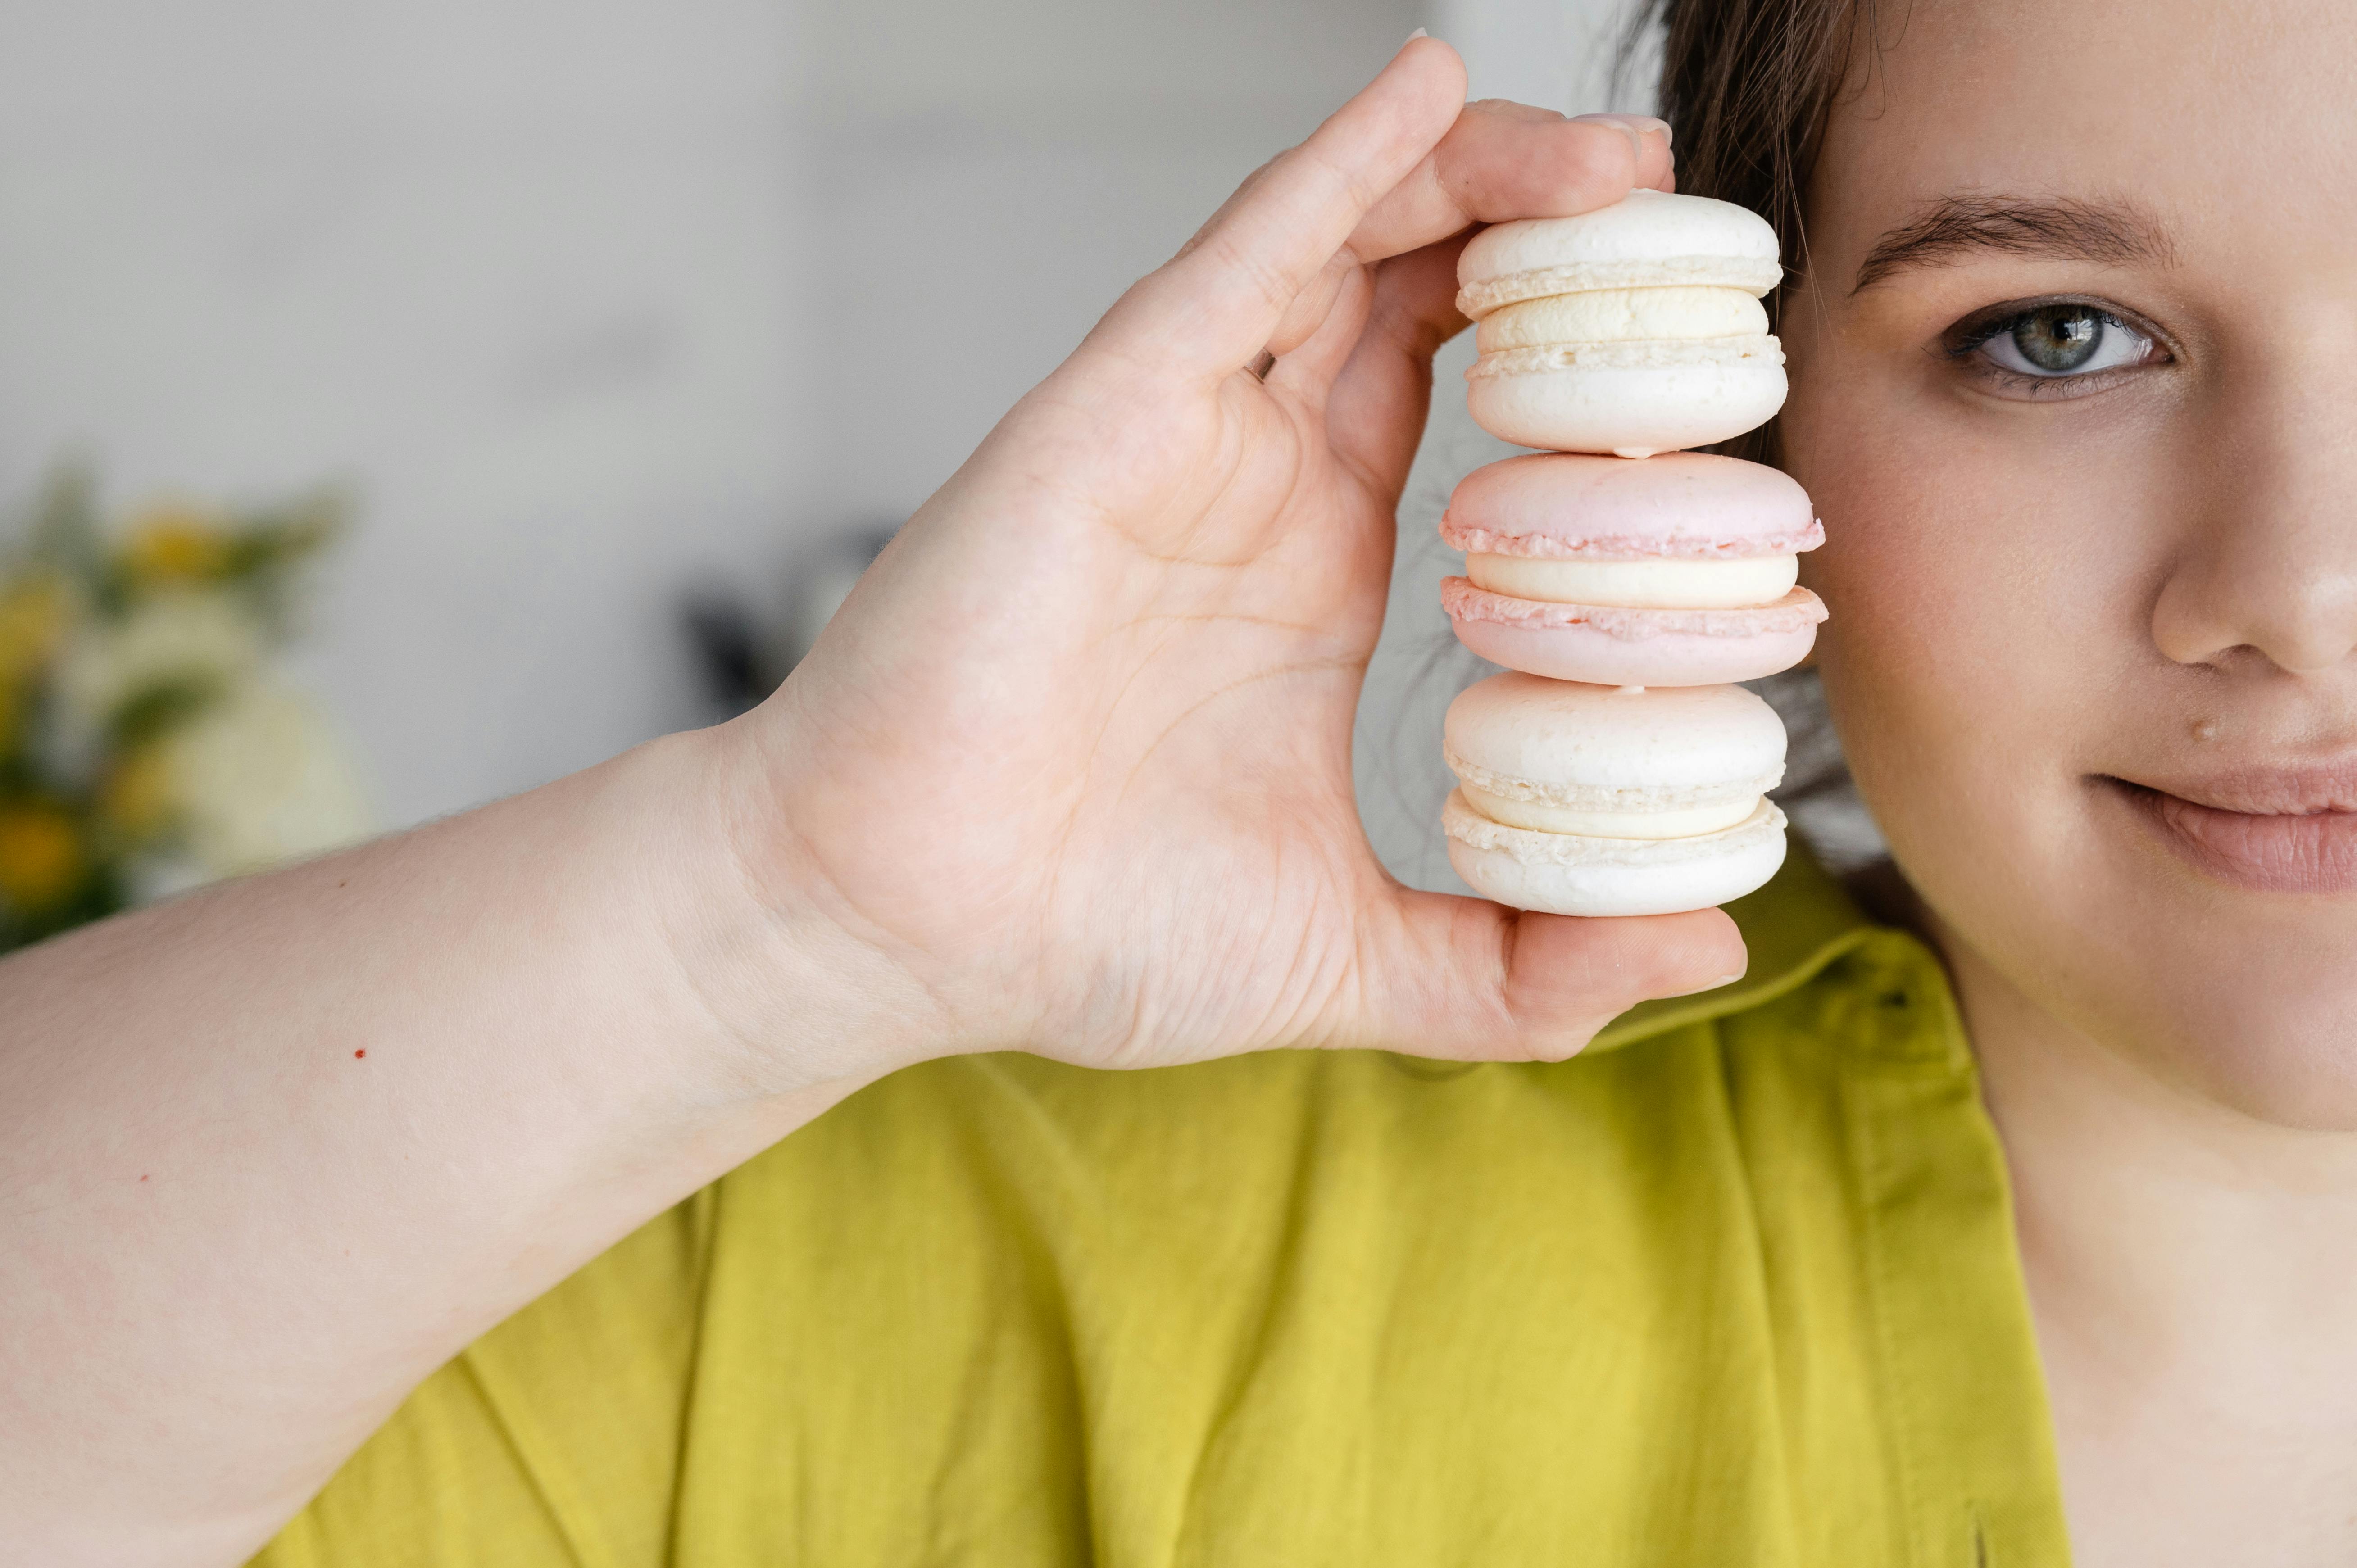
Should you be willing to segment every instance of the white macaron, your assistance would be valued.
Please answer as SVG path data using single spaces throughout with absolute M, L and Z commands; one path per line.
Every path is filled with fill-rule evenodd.
M 1781 279 L 1777 236 L 1764 220 L 1744 208 L 1708 199 L 1640 189 L 1612 207 L 1568 218 L 1520 220 L 1494 225 L 1477 235 L 1459 255 L 1458 307 L 1478 324 L 1479 359 L 1468 372 L 1469 406 L 1477 423 L 1505 440 L 1538 448 L 1638 456 L 1724 441 L 1762 424 L 1781 408 L 1786 392 L 1783 356 L 1759 300 Z
M 1442 812 L 1451 865 L 1477 892 L 1514 908 L 1572 916 L 1646 915 L 1705 908 L 1753 891 L 1771 878 L 1785 856 L 1785 818 L 1764 796 L 1781 779 L 1786 742 L 1782 723 L 1764 701 L 1738 686 L 1610 689 L 1509 672 L 1485 680 L 1460 694 L 1447 712 L 1445 759 L 1460 782 Z

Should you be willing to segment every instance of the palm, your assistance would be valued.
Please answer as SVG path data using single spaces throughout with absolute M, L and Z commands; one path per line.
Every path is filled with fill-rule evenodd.
M 1383 875 L 1359 829 L 1350 780 L 1351 722 L 1385 598 L 1394 505 L 1424 417 L 1432 348 L 1453 329 L 1453 247 L 1436 243 L 1468 218 L 1432 180 L 1391 176 L 1372 212 L 1315 160 L 1246 188 L 1192 252 L 1139 285 L 1063 368 L 1026 399 L 890 549 L 765 717 L 794 868 L 834 891 L 835 918 L 905 966 L 952 1035 L 971 1047 L 1021 1046 L 1101 1066 L 1168 1062 L 1280 1044 L 1373 1044 L 1456 1050 L 1557 1050 L 1599 1019 L 1550 1020 L 1543 1038 L 1525 1037 L 1494 974 L 1488 1015 L 1451 1020 L 1458 1039 L 1415 1039 L 1465 965 L 1498 967 L 1518 928 L 1495 907 L 1405 893 Z M 1496 157 L 1501 124 L 1467 113 L 1472 133 L 1385 126 L 1417 171 L 1431 169 L 1460 138 L 1472 163 Z M 1607 940 L 1597 922 L 1552 922 L 1550 940 L 1570 951 Z M 1279 356 L 1265 383 L 1236 369 L 1264 341 Z M 1255 239 L 1297 253 L 1234 265 Z M 1446 127 L 1462 89 L 1435 100 Z
M 1326 440 L 1322 411 L 1246 375 L 1164 399 L 1150 417 L 1108 416 L 1083 365 L 1048 383 L 1013 414 L 983 454 L 1017 476 L 1050 472 L 1080 488 L 1001 498 L 1023 521 L 985 541 L 920 513 L 871 588 L 913 588 L 931 611 L 924 641 L 843 660 L 873 705 L 872 722 L 834 725 L 823 757 L 829 811 L 806 836 L 824 847 L 824 873 L 889 943 L 913 952 L 967 954 L 1029 946 L 1043 973 L 1087 974 L 1077 953 L 1102 949 L 1189 955 L 1180 963 L 1135 965 L 1114 1000 L 1049 999 L 1038 1036 L 1089 1060 L 1171 1059 L 1200 1042 L 1282 1029 L 1288 1003 L 1266 958 L 1278 930 L 1291 950 L 1335 940 L 1361 886 L 1380 880 L 1350 801 L 1349 736 L 1360 674 L 1380 628 L 1393 499 L 1351 473 Z M 1192 996 L 1181 977 L 1217 974 L 1222 983 Z
M 1121 986 L 1046 1036 L 1100 1061 L 1177 1060 L 1238 1045 L 1318 1041 L 1332 1034 L 1332 982 L 1350 969 L 1359 911 L 1388 886 L 1361 832 L 1351 789 L 1351 732 L 1363 671 L 1379 632 L 1392 553 L 1394 504 L 1423 415 L 1422 385 L 1393 391 L 1391 417 L 1369 422 L 1390 438 L 1371 473 L 1329 438 L 1325 408 L 1281 381 L 1268 387 L 1240 372 L 1171 411 L 1134 450 L 1108 441 L 1107 487 L 1131 501 L 1095 519 L 1084 564 L 1058 585 L 1071 630 L 1042 674 L 1053 689 L 1088 693 L 1065 727 L 1039 736 L 1049 754 L 1036 760 L 1075 779 L 1041 830 L 1054 833 L 1057 866 L 1092 868 L 1040 887 L 1052 940 L 1069 955 L 1099 948 L 1110 916 L 1120 950 L 1179 960 L 1127 967 Z M 1086 972 L 1060 960 L 1050 972 Z

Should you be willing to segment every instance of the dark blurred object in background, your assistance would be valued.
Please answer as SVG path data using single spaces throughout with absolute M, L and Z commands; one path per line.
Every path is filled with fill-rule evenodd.
M 734 717 L 758 704 L 778 686 L 807 653 L 861 575 L 889 542 L 898 525 L 873 524 L 849 528 L 823 536 L 797 553 L 785 570 L 780 605 L 770 614 L 734 587 L 715 585 L 696 590 L 683 603 L 681 614 L 716 721 Z

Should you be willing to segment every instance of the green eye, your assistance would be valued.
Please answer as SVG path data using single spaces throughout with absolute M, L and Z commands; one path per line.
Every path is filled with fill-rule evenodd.
M 2142 363 L 2155 356 L 2153 340 L 2097 306 L 2079 302 L 2037 306 L 1991 322 L 1959 348 L 1959 353 L 1975 353 L 1996 367 L 2018 374 L 2046 379 L 2077 376 Z
M 2034 312 L 2013 328 L 2009 335 L 2012 344 L 2028 362 L 2049 373 L 2065 373 L 2082 369 L 2099 351 L 2106 327 L 2100 314 L 2083 306 L 2053 306 Z

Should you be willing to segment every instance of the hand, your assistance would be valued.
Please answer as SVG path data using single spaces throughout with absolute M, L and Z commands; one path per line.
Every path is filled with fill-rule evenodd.
M 1350 768 L 1352 714 L 1384 606 L 1397 501 L 1426 417 L 1434 349 L 1467 324 L 1453 307 L 1455 258 L 1472 225 L 1591 209 L 1672 178 L 1666 134 L 1643 124 L 1579 122 L 1505 102 L 1465 103 L 1462 63 L 1445 44 L 1417 38 L 1309 140 L 1255 173 L 1175 260 L 1137 284 L 901 532 L 786 686 L 740 726 L 762 765 L 737 826 L 753 887 L 775 909 L 818 915 L 856 940 L 893 999 L 880 1060 L 1016 1047 L 1092 1066 L 1149 1066 L 1279 1046 L 1372 1047 L 1466 1058 L 1564 1058 L 1631 1004 L 1725 982 L 1745 966 L 1739 938 L 1721 913 L 1580 921 L 1405 889 L 1382 871 L 1356 819 Z M 759 1015 L 758 986 L 735 986 L 740 1034 L 791 1041 L 796 1021 Z M 845 1069 L 844 1061 L 794 1060 L 787 1082 Z

